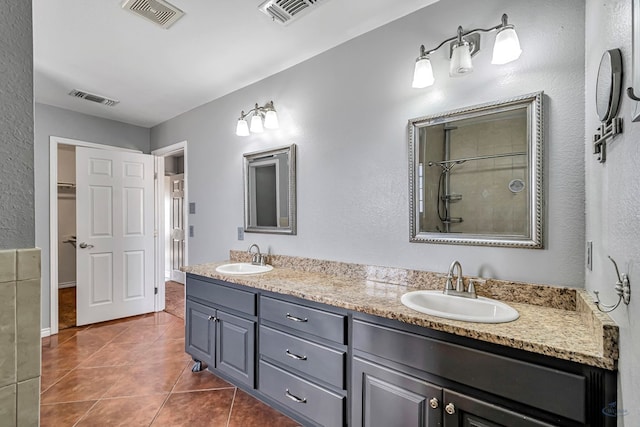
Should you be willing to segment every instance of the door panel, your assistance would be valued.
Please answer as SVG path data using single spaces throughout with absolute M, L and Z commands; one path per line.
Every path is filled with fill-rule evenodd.
M 184 240 L 185 236 L 184 227 L 184 174 L 178 174 L 170 177 L 171 208 L 170 213 L 171 237 L 170 255 L 171 263 L 171 279 L 184 285 L 185 281 L 185 273 L 180 271 L 180 267 L 184 266 L 184 250 L 185 244 Z
M 77 326 L 152 312 L 154 308 L 153 252 L 154 248 L 154 193 L 153 156 L 136 153 L 94 149 L 78 147 L 76 151 L 76 208 L 78 249 L 76 254 L 77 268 Z

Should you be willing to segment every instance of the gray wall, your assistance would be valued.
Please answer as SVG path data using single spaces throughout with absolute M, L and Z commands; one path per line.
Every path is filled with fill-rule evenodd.
M 631 47 L 632 23 L 631 2 L 624 0 L 587 0 L 586 5 L 586 38 L 585 143 L 587 147 L 585 156 L 586 172 L 586 238 L 593 242 L 594 256 L 593 270 L 586 273 L 586 286 L 588 290 L 599 290 L 603 302 L 610 304 L 617 300 L 613 287 L 616 281 L 615 270 L 607 255 L 616 260 L 622 272 L 629 273 L 632 289 L 630 306 L 623 305 L 610 314 L 620 328 L 619 386 L 618 407 L 620 414 L 618 426 L 640 426 L 640 339 L 640 295 L 637 290 L 640 279 L 640 183 L 637 170 L 640 159 L 640 123 L 632 123 L 631 118 L 638 104 L 623 96 L 619 115 L 623 120 L 623 134 L 615 137 L 608 146 L 606 164 L 600 164 L 591 153 L 591 138 L 600 124 L 596 113 L 595 102 L 595 83 L 600 60 L 606 49 L 621 48 L 623 55 L 624 79 L 622 87 L 632 86 L 632 52 Z M 640 93 L 640 87 L 636 87 L 636 93 Z
M 50 268 L 49 261 L 50 257 L 49 196 L 49 166 L 50 136 L 54 136 L 113 146 L 140 150 L 148 154 L 149 150 L 150 129 L 78 113 L 55 107 L 42 104 L 35 104 L 35 139 L 34 144 L 35 184 L 36 228 L 35 239 L 36 245 L 42 249 L 42 327 L 47 329 L 50 325 Z
M 0 249 L 32 248 L 35 242 L 34 219 L 33 108 L 32 18 L 30 1 L 16 1 L 3 2 L 3 9 L 10 9 L 0 13 L 0 184 L 2 188 L 0 192 Z
M 584 2 L 580 0 L 549 1 L 493 0 L 478 2 L 446 0 L 427 7 L 271 77 L 202 106 L 151 129 L 152 150 L 187 139 L 188 143 L 189 200 L 197 203 L 197 213 L 188 219 L 196 234 L 189 242 L 190 264 L 227 259 L 229 249 L 245 249 L 254 242 L 274 253 L 444 272 L 454 258 L 460 260 L 466 274 L 579 287 L 584 286 L 584 164 L 581 160 L 584 155 Z M 546 142 L 545 152 L 546 222 L 544 250 L 513 249 L 409 243 L 407 119 L 532 92 L 545 90 Z M 237 241 L 236 229 L 243 221 L 242 153 L 291 144 L 298 144 L 298 236 L 247 234 L 244 242 Z M 458 23 L 468 28 L 498 25 L 502 13 L 507 12 L 520 37 L 523 53 L 518 61 L 502 66 L 490 66 L 493 33 L 483 38 L 483 50 L 474 58 L 475 72 L 465 78 L 448 78 L 447 48 L 440 49 L 432 58 L 437 80 L 433 87 L 420 90 L 411 89 L 413 66 L 421 42 L 432 47 L 454 34 Z M 282 129 L 244 138 L 233 135 L 239 111 L 273 99 Z

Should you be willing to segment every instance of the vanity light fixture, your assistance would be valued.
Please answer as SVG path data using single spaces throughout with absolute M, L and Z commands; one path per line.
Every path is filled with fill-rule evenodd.
M 250 132 L 256 133 L 260 133 L 264 131 L 264 129 L 277 129 L 279 126 L 277 115 L 272 100 L 261 107 L 256 103 L 254 108 L 253 108 L 246 113 L 242 110 L 236 126 L 236 135 L 241 136 L 246 136 L 250 135 Z M 247 122 L 246 118 L 251 115 L 250 127 Z
M 458 27 L 456 36 L 446 39 L 433 49 L 427 50 L 423 44 L 420 48 L 420 54 L 415 63 L 413 82 L 412 87 L 417 88 L 424 88 L 432 85 L 435 81 L 430 60 L 430 55 L 449 42 L 450 50 L 450 62 L 449 73 L 451 77 L 465 76 L 473 71 L 472 57 L 480 50 L 480 33 L 497 31 L 493 51 L 492 64 L 505 64 L 518 59 L 522 51 L 513 25 L 508 23 L 508 14 L 502 14 L 501 23 L 493 27 L 486 29 L 479 28 L 464 32 L 462 26 Z

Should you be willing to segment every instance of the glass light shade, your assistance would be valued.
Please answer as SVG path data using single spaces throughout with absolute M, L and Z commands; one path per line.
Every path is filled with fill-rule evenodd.
M 415 64 L 412 88 L 422 88 L 427 87 L 433 85 L 434 81 L 435 81 L 433 73 L 432 66 L 428 57 L 421 57 L 416 60 Z
M 247 121 L 243 119 L 239 119 L 237 123 L 236 131 L 236 135 L 239 136 L 247 136 L 250 134 L 248 125 Z
M 450 62 L 450 66 L 449 73 L 452 77 L 462 76 L 469 73 L 473 72 L 473 66 L 471 58 L 470 47 L 468 43 L 464 41 L 460 44 L 457 44 L 453 50 Z
M 522 51 L 520 47 L 518 36 L 513 27 L 505 27 L 497 33 L 493 50 L 493 55 L 491 63 L 499 65 L 508 63 L 518 59 Z
M 264 131 L 262 120 L 260 114 L 254 114 L 251 119 L 250 131 L 256 133 L 260 133 Z
M 268 110 L 266 113 L 264 123 L 264 127 L 268 129 L 277 129 L 279 128 L 279 124 L 277 115 L 275 110 Z

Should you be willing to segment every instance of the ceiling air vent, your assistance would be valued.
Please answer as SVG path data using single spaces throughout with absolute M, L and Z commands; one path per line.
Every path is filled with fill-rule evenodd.
M 115 106 L 120 101 L 111 99 L 98 95 L 75 89 L 74 89 L 68 94 L 70 95 L 79 98 L 94 102 L 108 106 Z
M 283 25 L 287 25 L 297 19 L 314 9 L 322 0 L 267 0 L 258 7 L 260 11 L 271 17 L 273 21 Z
M 163 0 L 127 0 L 122 4 L 122 8 L 130 11 L 133 13 L 166 29 L 170 27 L 184 15 L 183 11 Z

